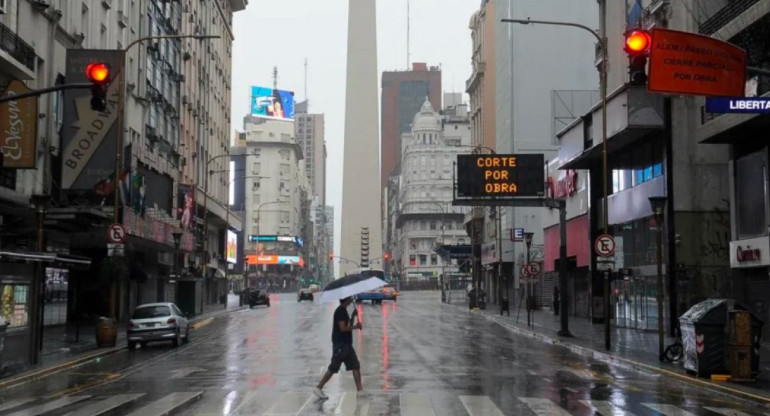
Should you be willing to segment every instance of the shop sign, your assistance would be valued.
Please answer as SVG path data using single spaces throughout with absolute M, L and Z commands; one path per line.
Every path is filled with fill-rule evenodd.
M 730 259 L 731 267 L 736 268 L 761 267 L 770 265 L 770 240 L 766 236 L 752 239 L 733 241 L 730 242 Z
M 4 161 L 0 165 L 7 169 L 35 169 L 36 155 L 36 133 L 38 109 L 38 97 L 29 97 L 0 104 L 0 153 Z M 24 83 L 18 80 L 12 80 L 2 95 L 4 97 L 25 93 L 31 91 Z
M 566 198 L 574 195 L 577 191 L 577 183 L 578 175 L 576 170 L 567 170 L 565 175 L 557 180 L 554 180 L 553 176 L 548 177 L 548 198 L 555 199 L 566 199 Z

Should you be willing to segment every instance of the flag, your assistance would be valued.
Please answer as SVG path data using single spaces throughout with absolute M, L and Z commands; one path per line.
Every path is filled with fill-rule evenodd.
M 131 176 L 129 171 L 125 171 L 121 177 L 120 184 L 121 199 L 124 207 L 130 206 L 131 198 L 131 182 L 130 180 Z
M 93 189 L 96 194 L 100 196 L 107 196 L 111 194 L 115 191 L 115 176 L 114 172 L 108 176 L 104 178 L 98 182 L 93 186 Z

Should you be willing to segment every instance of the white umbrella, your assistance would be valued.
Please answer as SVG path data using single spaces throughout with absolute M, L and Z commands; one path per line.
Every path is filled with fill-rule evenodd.
M 337 301 L 341 299 L 382 287 L 388 285 L 385 281 L 379 278 L 365 274 L 352 274 L 335 280 L 327 285 L 321 294 L 320 303 L 328 303 Z

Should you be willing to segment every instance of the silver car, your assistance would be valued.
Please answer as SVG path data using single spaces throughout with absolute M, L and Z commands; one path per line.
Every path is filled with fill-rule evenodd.
M 138 306 L 127 324 L 127 340 L 129 350 L 134 350 L 139 343 L 143 349 L 148 342 L 159 341 L 171 341 L 173 346 L 177 347 L 181 342 L 188 343 L 190 338 L 190 326 L 187 318 L 174 303 L 151 303 Z

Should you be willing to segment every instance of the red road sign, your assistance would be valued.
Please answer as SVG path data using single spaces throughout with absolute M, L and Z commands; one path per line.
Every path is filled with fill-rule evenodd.
M 702 35 L 665 29 L 653 29 L 652 34 L 652 44 L 650 50 L 648 91 L 675 94 L 684 94 L 708 96 L 721 96 L 740 97 L 744 95 L 745 88 L 746 52 L 733 44 Z
M 111 225 L 110 226 L 108 232 L 108 239 L 110 243 L 114 243 L 116 244 L 123 243 L 125 239 L 125 228 L 120 224 L 116 223 Z
M 613 236 L 606 234 L 602 234 L 596 238 L 594 248 L 598 256 L 604 257 L 608 257 L 612 256 L 615 252 L 616 248 L 616 243 Z

